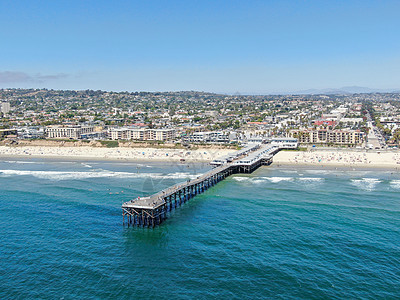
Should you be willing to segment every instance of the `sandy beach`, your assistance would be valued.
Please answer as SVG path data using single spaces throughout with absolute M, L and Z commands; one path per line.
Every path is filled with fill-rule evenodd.
M 273 157 L 274 164 L 291 165 L 325 166 L 352 167 L 390 168 L 400 168 L 400 152 L 379 152 L 381 153 L 362 151 L 349 151 L 339 149 L 341 150 L 323 151 L 319 150 L 311 151 L 281 151 Z
M 219 157 L 224 156 L 235 151 L 231 149 L 201 149 L 195 150 L 173 149 L 133 148 L 126 148 L 122 147 L 116 148 L 77 147 L 59 147 L 37 146 L 0 146 L 0 157 L 38 157 L 84 159 L 118 160 L 141 161 L 179 161 L 183 160 L 193 162 L 207 162 Z
M 0 157 L 19 157 L 24 158 L 29 157 L 82 159 L 101 160 L 153 161 L 180 161 L 184 160 L 190 162 L 208 162 L 236 151 L 232 149 L 202 149 L 192 150 L 160 148 L 128 148 L 124 147 L 112 148 L 104 148 L 84 146 L 77 147 L 31 146 L 0 146 Z M 295 151 L 281 151 L 273 157 L 273 161 L 274 165 L 293 165 L 324 166 L 365 167 L 392 168 L 400 168 L 400 152 L 381 152 L 353 151 L 338 149 L 331 150 Z

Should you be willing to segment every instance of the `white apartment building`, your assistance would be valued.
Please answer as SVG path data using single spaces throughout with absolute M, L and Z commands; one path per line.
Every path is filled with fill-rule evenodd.
M 71 126 L 56 125 L 46 126 L 45 133 L 47 138 L 59 138 L 80 139 L 82 134 L 87 134 L 92 133 L 94 132 L 94 128 L 95 127 L 91 126 L 71 125 Z
M 10 103 L 8 102 L 1 102 L 0 105 L 0 112 L 5 113 L 3 114 L 8 114 L 10 111 Z
M 110 128 L 108 134 L 109 138 L 113 140 L 148 140 L 165 141 L 174 139 L 176 136 L 176 131 L 173 129 L 147 129 L 139 128 L 141 129 L 131 128 Z
M 154 140 L 163 141 L 174 139 L 176 136 L 176 131 L 173 129 L 156 129 L 150 131 L 150 138 L 153 138 Z M 152 135 L 154 136 L 151 136 Z
M 229 134 L 221 132 L 196 132 L 192 134 L 191 134 L 188 139 L 189 142 L 206 143 L 229 143 Z
M 129 129 L 123 128 L 113 128 L 108 130 L 108 137 L 113 140 L 129 140 L 130 138 L 128 137 L 130 133 Z
M 364 133 L 359 130 L 340 130 L 318 129 L 300 129 L 298 130 L 290 130 L 287 136 L 298 139 L 299 143 L 308 144 L 328 144 L 351 145 L 359 145 L 363 143 L 364 139 Z

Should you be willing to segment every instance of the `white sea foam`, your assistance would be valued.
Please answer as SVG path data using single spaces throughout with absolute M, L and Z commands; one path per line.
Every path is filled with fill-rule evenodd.
M 368 175 L 371 175 L 372 171 L 362 171 L 356 170 L 358 171 L 348 171 L 351 175 L 352 176 L 360 177 Z M 362 178 L 365 179 L 370 179 L 368 178 Z
M 234 180 L 241 182 L 245 181 L 249 181 L 249 178 L 247 177 L 233 177 Z
M 390 183 L 390 185 L 391 187 L 396 189 L 400 189 L 400 180 L 392 180 Z
M 311 170 L 305 170 L 306 173 L 314 175 L 333 175 L 340 176 L 344 174 L 347 174 L 351 176 L 358 177 L 362 177 L 370 175 L 373 172 L 369 171 L 351 170 L 340 169 L 341 168 L 334 170 L 335 169 L 320 170 L 316 169 L 316 170 L 309 169 Z
M 286 170 L 282 169 L 284 170 L 280 170 L 280 172 L 285 173 L 290 173 L 291 174 L 296 173 L 297 175 L 298 171 L 296 170 Z
M 4 161 L 4 163 L 17 164 L 36 164 L 39 162 L 24 161 Z
M 253 180 L 252 178 L 252 183 L 257 184 L 261 184 L 266 182 L 266 180 L 261 178 L 254 178 Z
M 327 171 L 329 170 L 324 170 L 314 169 L 316 170 L 311 169 L 309 170 L 305 170 L 306 173 L 313 174 L 326 174 L 331 172 L 331 170 Z
M 153 173 L 139 173 L 119 172 L 109 171 L 105 170 L 96 172 L 79 172 L 45 171 L 11 170 L 0 170 L 0 176 L 31 176 L 42 179 L 55 180 L 74 180 L 94 178 L 144 178 L 149 177 L 157 179 L 181 179 L 188 178 L 193 179 L 197 178 L 197 175 L 186 173 L 180 173 L 178 172 L 169 174 Z
M 134 165 L 137 167 L 140 168 L 152 168 L 153 166 L 142 164 L 138 163 Z
M 303 181 L 316 182 L 320 182 L 324 180 L 323 178 L 306 177 L 300 177 L 302 178 L 298 178 L 298 180 Z
M 273 183 L 278 183 L 282 181 L 291 181 L 294 179 L 291 177 L 264 177 L 268 180 Z
M 266 178 L 262 177 L 233 177 L 233 178 L 235 181 L 244 182 L 252 184 L 261 184 L 266 182 L 267 180 Z
M 351 179 L 352 184 L 361 189 L 369 191 L 373 191 L 375 189 L 376 185 L 380 183 L 382 181 L 376 178 L 363 178 L 361 179 Z

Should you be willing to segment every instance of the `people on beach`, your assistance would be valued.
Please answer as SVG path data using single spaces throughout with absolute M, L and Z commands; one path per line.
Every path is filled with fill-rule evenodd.
M 278 165 L 280 164 L 309 165 L 317 165 L 321 166 L 328 165 L 355 166 L 369 166 L 386 167 L 384 166 L 393 167 L 400 163 L 400 153 L 385 152 L 378 153 L 350 151 L 343 151 L 337 150 L 335 151 L 328 151 L 296 152 L 282 151 L 274 156 L 274 163 Z
M 213 149 L 213 151 L 196 150 L 186 151 L 182 151 L 182 149 L 175 149 L 167 148 L 163 149 L 141 148 L 133 148 L 125 147 L 115 148 L 85 147 L 75 146 L 77 147 L 67 147 L 61 144 L 58 146 L 22 146 L 16 147 L 4 146 L 0 146 L 0 156 L 18 156 L 25 157 L 29 156 L 46 157 L 84 158 L 91 159 L 124 160 L 172 161 L 181 162 L 183 158 L 186 161 L 211 161 L 219 157 L 228 155 L 236 150 L 230 149 Z

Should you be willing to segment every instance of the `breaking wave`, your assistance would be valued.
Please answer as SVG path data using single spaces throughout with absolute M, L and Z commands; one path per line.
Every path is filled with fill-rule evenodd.
M 82 163 L 82 166 L 89 168 L 92 168 L 92 166 L 88 164 L 84 163 Z
M 320 182 L 324 180 L 324 178 L 320 178 L 308 177 L 300 177 L 302 178 L 298 178 L 298 180 L 303 181 L 316 182 Z
M 266 182 L 266 178 L 260 177 L 233 177 L 234 180 L 241 182 L 248 182 L 254 184 L 258 184 Z
M 373 191 L 375 189 L 376 185 L 380 183 L 382 181 L 376 178 L 363 178 L 361 179 L 351 179 L 351 183 L 358 188 L 361 189 L 369 191 Z
M 191 174 L 178 172 L 169 174 L 155 173 L 140 173 L 118 172 L 109 171 L 87 172 L 49 171 L 38 171 L 16 170 L 0 170 L 0 176 L 32 176 L 41 179 L 56 180 L 54 181 L 63 180 L 74 180 L 96 178 L 142 178 L 149 177 L 157 179 L 180 179 L 195 179 L 198 175 Z
M 245 181 L 249 181 L 251 179 L 248 177 L 233 177 L 234 180 L 241 182 Z
M 391 187 L 396 189 L 400 189 L 400 180 L 392 180 L 390 183 L 390 185 Z
M 291 177 L 265 177 L 267 180 L 273 183 L 277 183 L 283 181 L 291 181 L 294 179 Z
M 15 164 L 38 164 L 38 162 L 26 161 L 3 161 L 4 163 Z
M 297 178 L 291 177 L 234 177 L 233 179 L 240 182 L 248 182 L 255 183 L 255 184 L 267 182 L 274 183 L 287 182 L 291 181 L 293 182 L 297 181 L 306 182 L 320 182 L 324 180 L 324 178 L 304 177 Z

